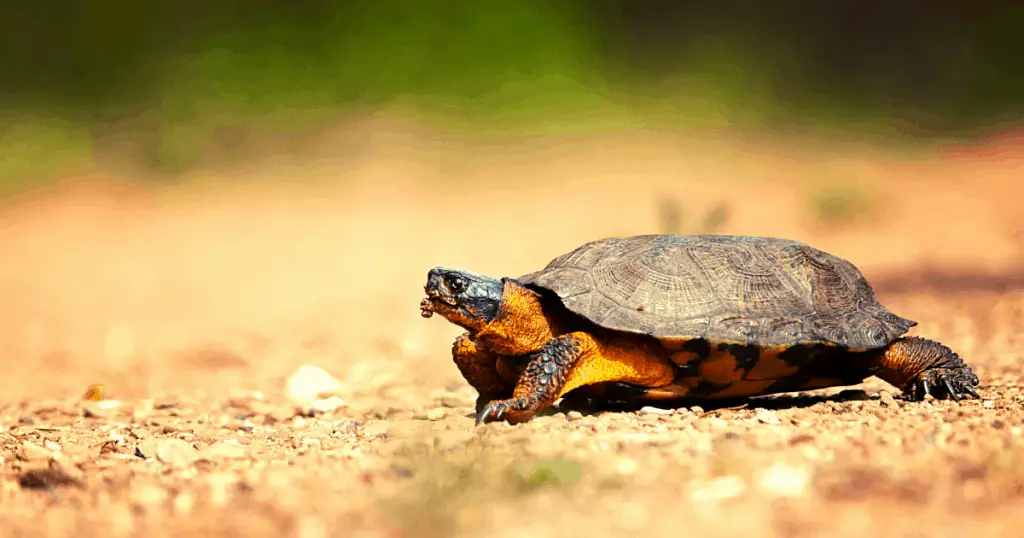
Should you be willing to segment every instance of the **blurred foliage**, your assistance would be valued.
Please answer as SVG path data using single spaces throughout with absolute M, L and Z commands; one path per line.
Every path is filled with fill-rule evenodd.
M 368 1 L 194 0 L 131 2 L 124 0 L 37 1 L 6 6 L 0 38 L 0 98 L 4 104 L 0 140 L 5 155 L 0 175 L 20 167 L 38 171 L 98 150 L 111 132 L 133 131 L 152 167 L 173 170 L 189 166 L 219 128 L 302 129 L 366 111 L 419 115 L 455 128 L 497 132 L 609 128 L 651 124 L 675 128 L 801 123 L 836 129 L 877 128 L 920 134 L 957 132 L 1020 118 L 1024 106 L 1024 38 L 1018 29 L 1024 20 L 1024 4 L 937 1 L 808 3 L 789 0 L 768 3 L 654 0 L 456 0 L 372 2 Z
M 843 185 L 821 189 L 811 195 L 810 202 L 813 216 L 820 222 L 827 225 L 845 224 L 852 220 L 864 217 L 866 212 L 870 209 L 872 200 L 865 192 L 855 187 Z
M 656 198 L 655 205 L 659 233 L 674 234 L 710 234 L 721 233 L 729 218 L 729 207 L 726 202 L 720 201 L 706 209 L 702 218 L 692 224 L 687 221 L 686 216 L 689 212 L 685 203 L 680 198 L 664 194 Z
M 512 476 L 516 478 L 524 488 L 529 489 L 552 485 L 562 486 L 574 483 L 579 480 L 583 472 L 583 465 L 578 461 L 562 458 L 551 458 L 549 459 L 542 459 L 526 462 L 518 462 L 512 468 Z

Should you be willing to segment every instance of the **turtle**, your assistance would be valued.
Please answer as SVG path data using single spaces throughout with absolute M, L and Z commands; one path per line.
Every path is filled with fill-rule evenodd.
M 896 315 L 883 306 L 860 270 L 845 259 L 795 240 L 759 236 L 649 234 L 593 240 L 551 260 L 543 269 L 517 277 L 496 278 L 442 265 L 429 269 L 420 308 L 423 318 L 437 314 L 466 331 L 452 342 L 452 358 L 463 378 L 477 391 L 476 425 L 501 420 L 513 425 L 526 422 L 564 397 L 641 404 L 721 400 L 856 385 L 874 375 L 899 389 L 905 400 L 977 398 L 978 377 L 952 349 L 934 340 L 904 334 L 918 322 Z

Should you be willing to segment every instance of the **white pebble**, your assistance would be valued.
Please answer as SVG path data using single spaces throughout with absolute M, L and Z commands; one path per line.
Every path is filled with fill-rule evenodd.
M 746 489 L 746 484 L 741 477 L 732 475 L 715 478 L 698 485 L 691 490 L 691 499 L 695 502 L 716 502 L 734 498 L 740 496 Z
M 810 474 L 806 468 L 781 463 L 777 463 L 759 473 L 758 486 L 763 490 L 778 497 L 799 497 L 805 495 L 810 483 Z

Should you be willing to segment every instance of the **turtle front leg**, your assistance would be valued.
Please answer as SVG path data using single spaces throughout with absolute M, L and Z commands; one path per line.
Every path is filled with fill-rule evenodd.
M 588 335 L 580 333 L 573 333 L 553 338 L 536 353 L 526 366 L 515 387 L 512 398 L 492 401 L 486 404 L 478 413 L 476 423 L 505 420 L 512 424 L 528 421 L 537 413 L 552 405 L 562 392 L 569 374 L 583 356 L 593 351 L 596 346 L 592 338 Z
M 897 339 L 880 354 L 875 370 L 875 375 L 887 382 L 901 389 L 909 400 L 919 401 L 929 394 L 939 398 L 947 397 L 959 401 L 961 394 L 980 398 L 972 387 L 979 385 L 978 377 L 962 360 L 956 353 L 940 343 L 920 337 L 906 337 Z
M 470 337 L 469 333 L 465 333 L 453 341 L 452 352 L 453 360 L 463 377 L 478 393 L 476 404 L 476 412 L 480 412 L 485 404 L 493 399 L 508 397 L 512 391 L 513 385 L 500 374 L 498 368 L 498 357 L 479 348 L 474 340 Z

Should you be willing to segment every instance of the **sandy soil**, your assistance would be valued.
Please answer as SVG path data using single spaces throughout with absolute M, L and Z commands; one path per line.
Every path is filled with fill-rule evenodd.
M 344 536 L 607 536 L 638 532 L 648 536 L 1014 536 L 1024 518 L 1024 448 L 1021 381 L 1024 322 L 1024 165 L 1021 152 L 969 146 L 929 159 L 841 144 L 801 150 L 782 144 L 696 140 L 664 134 L 608 135 L 499 144 L 473 143 L 420 130 L 380 126 L 326 137 L 297 157 L 237 164 L 157 190 L 91 172 L 9 202 L 0 210 L 0 341 L 5 369 L 0 384 L 0 524 L 5 536 Z M 743 408 L 596 413 L 554 409 L 526 425 L 474 427 L 470 411 L 475 393 L 462 382 L 447 353 L 458 329 L 438 319 L 420 319 L 418 305 L 427 269 L 440 263 L 497 275 L 519 275 L 590 238 L 671 230 L 787 236 L 848 257 L 864 271 L 891 310 L 921 323 L 911 332 L 942 340 L 973 365 L 982 381 L 980 401 L 905 403 L 884 383 L 751 401 Z M 105 401 L 86 401 L 82 396 L 92 383 L 103 384 Z M 717 208 L 719 225 L 700 225 Z

